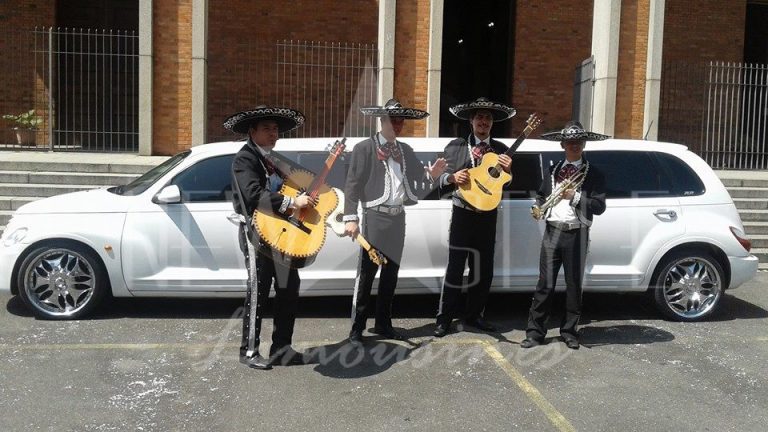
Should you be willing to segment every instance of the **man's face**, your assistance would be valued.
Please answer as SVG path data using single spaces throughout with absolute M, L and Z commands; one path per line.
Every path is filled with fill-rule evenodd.
M 401 134 L 403 127 L 405 122 L 403 117 L 389 117 L 385 116 L 381 118 L 382 130 L 382 134 L 389 139 L 395 138 Z
M 259 146 L 267 150 L 271 150 L 274 146 L 279 136 L 279 130 L 277 122 L 270 120 L 261 120 L 255 126 L 250 128 L 249 133 L 252 141 Z
M 493 125 L 493 117 L 490 111 L 484 110 L 480 110 L 475 112 L 470 121 L 474 135 L 482 139 L 488 138 Z
M 585 141 L 581 140 L 567 140 L 561 142 L 561 147 L 565 150 L 566 158 L 570 161 L 575 161 L 580 159 L 585 146 Z

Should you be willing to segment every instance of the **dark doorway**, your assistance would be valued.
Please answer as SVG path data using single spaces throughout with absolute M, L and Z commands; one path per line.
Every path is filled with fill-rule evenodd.
M 440 124 L 440 136 L 466 136 L 469 132 L 468 122 L 459 120 L 447 111 L 450 106 L 484 96 L 496 101 L 509 103 L 509 89 L 513 79 L 512 74 L 514 43 L 514 16 L 516 8 L 516 0 L 476 0 L 472 1 L 446 1 L 444 6 L 443 27 Z M 507 136 L 508 121 L 494 126 L 493 136 Z
M 55 119 L 53 123 L 53 142 L 56 149 L 72 151 L 133 152 L 138 151 L 138 32 L 139 2 L 135 0 L 56 0 L 56 24 L 58 28 L 54 33 L 53 86 L 52 90 L 55 108 Z
M 744 46 L 744 62 L 749 63 L 768 64 L 768 26 L 765 25 L 768 23 L 768 3 L 753 3 L 751 2 L 747 4 Z

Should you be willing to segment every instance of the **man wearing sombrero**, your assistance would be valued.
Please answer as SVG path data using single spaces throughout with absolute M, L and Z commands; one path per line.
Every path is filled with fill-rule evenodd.
M 499 154 L 499 164 L 505 172 L 510 172 L 512 160 L 504 153 L 509 147 L 489 136 L 494 123 L 506 120 L 515 115 L 515 108 L 480 97 L 474 101 L 452 106 L 449 111 L 460 119 L 469 121 L 472 130 L 467 138 L 457 138 L 446 145 L 445 154 L 448 165 L 446 171 L 440 178 L 441 193 L 452 192 L 453 203 L 449 237 L 449 257 L 441 292 L 434 334 L 438 338 L 448 334 L 452 320 L 457 316 L 460 302 L 465 265 L 469 265 L 469 275 L 464 323 L 483 331 L 493 332 L 497 329 L 485 320 L 483 316 L 493 276 L 496 231 L 497 209 L 480 211 L 461 199 L 456 192 L 458 185 L 469 181 L 468 169 L 478 166 L 484 154 L 490 152 Z
M 303 357 L 291 347 L 300 281 L 298 271 L 273 258 L 273 252 L 254 231 L 250 222 L 255 210 L 279 213 L 287 213 L 293 210 L 316 205 L 316 201 L 305 194 L 292 198 L 279 193 L 289 162 L 272 151 L 280 134 L 288 132 L 302 125 L 305 119 L 301 112 L 288 108 L 262 106 L 235 114 L 225 121 L 224 127 L 236 133 L 247 134 L 248 138 L 246 143 L 233 159 L 233 203 L 236 212 L 242 216 L 239 233 L 240 247 L 244 255 L 248 274 L 247 292 L 244 307 L 242 340 L 240 350 L 240 362 L 256 369 L 269 369 L 274 365 L 294 365 L 303 363 Z M 274 279 L 275 291 L 272 343 L 268 360 L 260 356 L 259 348 L 263 303 L 268 297 Z
M 414 181 L 421 181 L 426 174 L 432 179 L 437 178 L 445 169 L 445 159 L 438 159 L 435 164 L 424 167 L 409 145 L 396 139 L 402 130 L 405 121 L 422 119 L 428 116 L 427 112 L 418 109 L 403 107 L 396 99 L 390 99 L 385 105 L 360 108 L 365 116 L 379 117 L 382 129 L 370 138 L 356 144 L 353 150 L 346 182 L 344 216 L 346 234 L 354 238 L 359 232 L 358 203 L 362 206 L 363 234 L 372 245 L 385 255 L 387 262 L 382 265 L 376 304 L 374 333 L 392 339 L 402 340 L 404 337 L 392 327 L 391 309 L 399 271 L 405 236 L 405 217 L 404 206 L 416 204 L 419 198 L 413 188 Z M 359 347 L 362 343 L 362 333 L 366 326 L 372 287 L 378 267 L 361 248 L 353 297 L 352 326 L 349 336 L 350 343 Z
M 579 122 L 571 121 L 560 131 L 543 134 L 542 139 L 560 142 L 565 152 L 565 159 L 550 167 L 548 176 L 544 178 L 536 199 L 537 204 L 533 209 L 534 217 L 544 219 L 546 223 L 540 254 L 540 276 L 532 301 L 525 340 L 520 344 L 524 349 L 542 344 L 547 332 L 546 322 L 550 314 L 557 275 L 562 265 L 564 267 L 566 287 L 566 302 L 564 315 L 560 325 L 560 334 L 567 347 L 573 349 L 579 349 L 578 331 L 577 327 L 582 309 L 582 282 L 589 240 L 589 231 L 594 215 L 601 215 L 606 209 L 603 176 L 598 169 L 587 161 L 583 154 L 586 141 L 606 140 L 608 136 L 586 131 Z

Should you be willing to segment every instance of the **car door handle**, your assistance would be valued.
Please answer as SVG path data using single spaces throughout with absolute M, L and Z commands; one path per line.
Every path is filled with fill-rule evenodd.
M 228 220 L 235 225 L 239 226 L 241 223 L 245 223 L 245 218 L 241 215 L 237 213 L 232 213 L 227 216 Z
M 674 220 L 678 217 L 676 211 L 667 209 L 660 209 L 658 210 L 657 210 L 653 213 L 657 218 L 662 219 L 660 216 L 667 216 L 670 220 Z

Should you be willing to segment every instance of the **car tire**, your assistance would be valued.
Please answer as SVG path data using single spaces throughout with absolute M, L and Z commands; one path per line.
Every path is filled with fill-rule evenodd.
M 652 294 L 657 308 L 666 318 L 676 321 L 693 322 L 702 320 L 709 316 L 717 309 L 725 289 L 725 274 L 720 263 L 710 254 L 692 250 L 680 250 L 667 257 L 658 265 L 652 284 Z
M 109 286 L 107 273 L 101 260 L 92 250 L 80 244 L 72 242 L 59 242 L 44 245 L 36 248 L 26 255 L 18 271 L 17 282 L 21 299 L 31 310 L 36 318 L 48 320 L 68 320 L 79 319 L 86 316 L 94 310 L 108 294 Z

